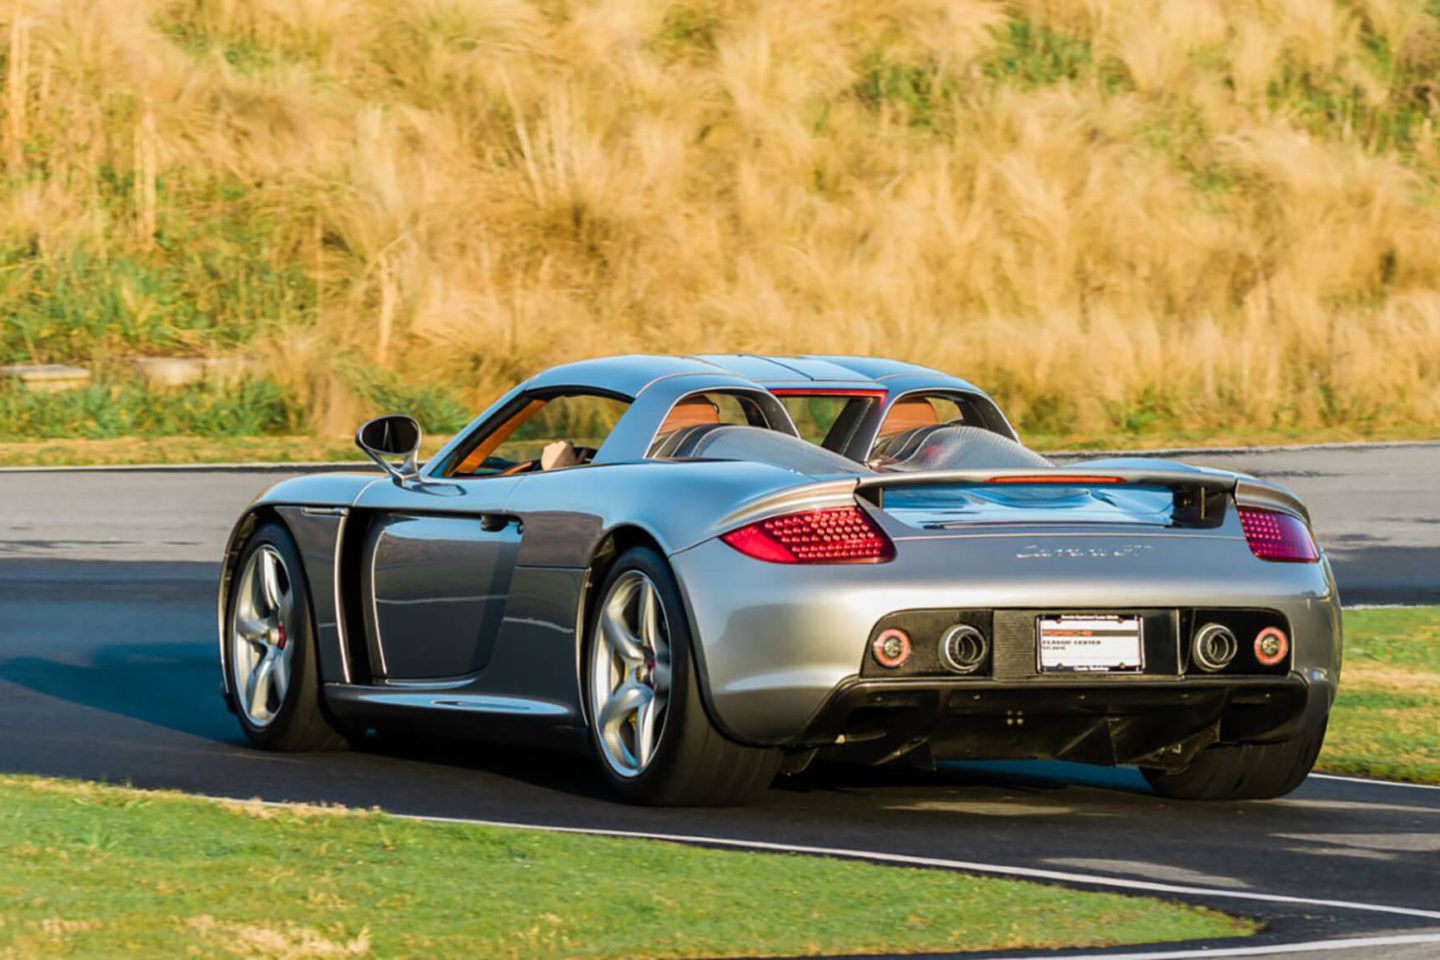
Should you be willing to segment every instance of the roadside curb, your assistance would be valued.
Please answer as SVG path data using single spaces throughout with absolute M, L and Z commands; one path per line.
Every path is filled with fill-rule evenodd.
M 15 473 L 118 472 L 151 472 L 155 471 L 176 472 L 314 472 L 360 468 L 374 470 L 371 461 L 354 460 L 350 461 L 253 462 L 124 464 L 65 465 L 61 466 L 10 466 L 0 467 L 0 474 Z
M 1035 450 L 1042 455 L 1053 458 L 1076 459 L 1122 456 L 1149 457 L 1236 455 L 1333 450 L 1351 450 L 1358 451 L 1415 447 L 1440 447 L 1440 440 L 1408 440 L 1404 441 L 1377 441 L 1331 442 L 1266 446 L 1180 447 L 1133 450 L 1120 449 L 1098 450 Z M 368 460 L 333 461 L 178 463 L 70 465 L 60 466 L 0 466 L 0 475 L 8 473 L 134 471 L 223 472 L 248 471 L 281 472 L 315 472 L 329 470 L 374 469 Z

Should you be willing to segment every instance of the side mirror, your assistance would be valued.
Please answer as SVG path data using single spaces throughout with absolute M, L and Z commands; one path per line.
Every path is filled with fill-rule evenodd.
M 373 419 L 363 424 L 358 430 L 356 436 L 356 445 L 379 465 L 397 484 L 417 478 L 419 472 L 417 456 L 421 441 L 421 427 L 415 419 L 406 415 L 392 414 Z M 398 467 L 390 461 L 391 457 L 403 457 L 402 463 Z

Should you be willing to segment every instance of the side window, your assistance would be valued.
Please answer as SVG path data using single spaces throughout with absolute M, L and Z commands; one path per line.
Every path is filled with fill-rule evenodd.
M 514 409 L 472 447 L 449 475 L 473 477 L 516 474 L 550 468 L 581 466 L 589 463 L 629 406 L 628 402 L 604 395 L 581 393 L 571 393 L 528 399 Z M 542 464 L 542 453 L 553 444 L 569 445 L 555 448 L 548 464 Z
M 885 420 L 879 432 L 881 438 L 895 435 L 919 427 L 955 423 L 967 423 L 970 419 L 967 415 L 967 404 L 952 395 L 935 394 L 933 395 L 907 396 L 894 403 L 887 412 Z
M 738 393 L 713 391 L 688 395 L 676 402 L 658 428 L 648 456 L 661 458 L 672 456 L 680 443 L 709 427 L 725 425 L 771 427 L 761 406 L 754 398 Z

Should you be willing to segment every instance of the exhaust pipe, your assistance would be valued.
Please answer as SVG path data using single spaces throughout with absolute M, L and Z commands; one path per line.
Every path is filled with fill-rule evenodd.
M 1192 644 L 1193 658 L 1203 671 L 1214 673 L 1224 670 L 1233 660 L 1238 652 L 1239 646 L 1236 636 L 1228 627 L 1215 623 L 1207 623 L 1195 633 Z
M 951 672 L 964 675 L 974 673 L 982 667 L 988 654 L 988 641 L 983 633 L 977 628 L 968 624 L 958 624 L 947 629 L 940 639 L 939 648 L 939 657 L 943 665 Z

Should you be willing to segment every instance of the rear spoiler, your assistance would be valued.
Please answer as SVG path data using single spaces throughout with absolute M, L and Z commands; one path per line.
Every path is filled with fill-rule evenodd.
M 1302 502 L 1285 488 L 1256 478 L 1222 471 L 1167 466 L 1109 468 L 1079 464 L 1064 468 L 980 469 L 892 473 L 827 478 L 768 492 L 740 504 L 716 522 L 713 529 L 718 532 L 789 510 L 840 507 L 862 499 L 878 507 L 883 506 L 884 490 L 904 487 L 1047 484 L 1076 486 L 1143 485 L 1166 487 L 1174 491 L 1176 506 L 1193 523 L 1200 526 L 1218 525 L 1224 516 L 1226 502 L 1232 494 L 1238 503 L 1291 511 L 1309 523 L 1309 514 Z
M 1218 526 L 1224 516 L 1227 500 L 1237 487 L 1236 475 L 1191 469 L 1163 467 L 1147 468 L 1087 468 L 1083 463 L 1070 468 L 975 469 L 885 474 L 860 479 L 855 495 L 883 508 L 885 490 L 903 487 L 945 486 L 1056 485 L 1075 487 L 1154 486 L 1169 488 L 1173 494 L 1177 521 L 1204 527 Z
M 878 490 L 902 486 L 1005 484 L 1052 484 L 1070 486 L 1097 486 L 1115 484 L 1149 485 L 1176 488 L 1187 488 L 1229 493 L 1237 489 L 1236 475 L 1188 469 L 1164 468 L 1105 468 L 1087 469 L 1082 463 L 1072 468 L 974 469 L 880 474 L 862 478 L 857 485 L 857 491 Z

